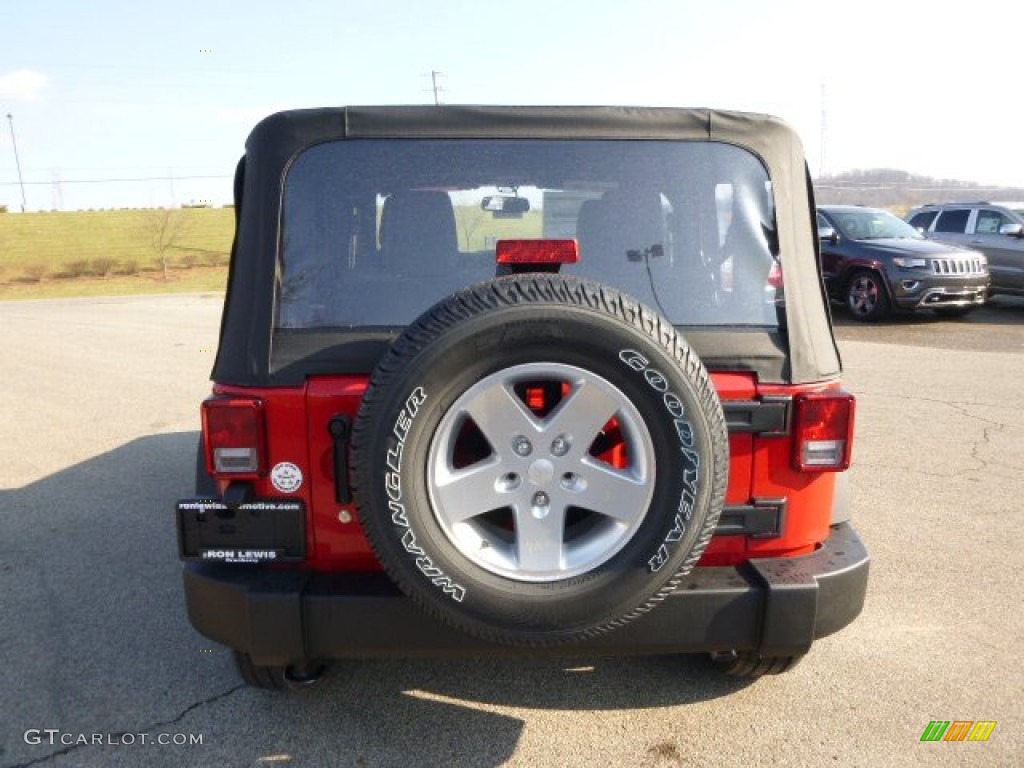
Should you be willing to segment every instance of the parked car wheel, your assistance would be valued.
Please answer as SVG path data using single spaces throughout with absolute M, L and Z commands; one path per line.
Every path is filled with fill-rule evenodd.
M 507 277 L 461 291 L 430 309 L 397 340 L 372 377 L 353 431 L 354 490 L 366 534 L 385 568 L 404 591 L 432 614 L 487 640 L 540 647 L 578 641 L 612 629 L 656 607 L 694 565 L 709 542 L 721 510 L 728 467 L 728 438 L 721 408 L 708 373 L 670 323 L 611 288 L 562 276 Z
M 865 322 L 875 322 L 884 318 L 889 314 L 890 306 L 889 298 L 882 279 L 878 274 L 867 270 L 863 270 L 854 273 L 847 282 L 846 297 L 846 305 L 852 316 L 857 320 Z

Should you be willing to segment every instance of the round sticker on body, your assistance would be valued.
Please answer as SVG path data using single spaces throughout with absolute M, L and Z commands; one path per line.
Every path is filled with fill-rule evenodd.
M 282 462 L 275 465 L 271 471 L 270 476 L 271 481 L 274 488 L 283 493 L 292 493 L 296 491 L 301 487 L 303 480 L 303 476 L 301 470 L 295 464 L 288 462 Z

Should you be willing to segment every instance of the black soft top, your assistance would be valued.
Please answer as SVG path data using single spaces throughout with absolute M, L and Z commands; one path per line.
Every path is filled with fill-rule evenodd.
M 775 197 L 777 234 L 785 285 L 787 327 L 757 340 L 753 334 L 742 342 L 727 330 L 682 329 L 710 369 L 755 370 L 763 382 L 802 383 L 833 379 L 841 370 L 819 272 L 813 197 L 801 144 L 795 132 L 779 119 L 763 115 L 719 110 L 627 107 L 444 106 L 351 107 L 285 111 L 269 116 L 252 130 L 235 177 L 236 229 L 218 353 L 212 376 L 219 383 L 254 386 L 301 383 L 304 372 L 301 365 L 302 348 L 324 348 L 323 333 L 295 341 L 288 365 L 272 364 L 274 291 L 280 233 L 282 189 L 289 166 L 303 150 L 323 142 L 360 138 L 480 138 L 709 140 L 741 146 L 759 157 L 767 169 Z M 366 373 L 398 330 L 368 329 L 351 340 L 362 353 Z

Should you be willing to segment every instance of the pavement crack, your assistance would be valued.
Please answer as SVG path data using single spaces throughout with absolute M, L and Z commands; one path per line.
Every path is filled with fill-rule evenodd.
M 899 466 L 891 464 L 885 464 L 875 463 L 859 460 L 855 460 L 854 465 L 857 468 L 867 468 L 883 470 L 896 470 L 928 477 L 948 479 L 948 473 L 930 472 L 914 466 Z M 972 469 L 967 471 L 976 471 Z
M 982 432 L 982 436 L 980 440 L 975 440 L 972 444 L 970 458 L 975 461 L 981 464 L 981 469 L 987 469 L 989 465 L 988 461 L 980 456 L 981 450 L 989 445 L 993 428 L 1000 431 L 1002 430 L 1002 425 L 995 427 L 985 427 Z
M 241 683 L 223 692 L 199 701 L 191 705 L 185 709 L 176 717 L 170 720 L 154 723 L 150 725 L 143 731 L 131 731 L 134 732 L 148 732 L 153 729 L 160 728 L 176 724 L 186 717 L 191 712 L 201 707 L 215 703 L 232 695 L 235 693 L 248 687 L 245 683 Z
M 203 699 L 188 706 L 175 717 L 170 719 L 151 723 L 138 729 L 119 731 L 111 731 L 104 735 L 109 741 L 115 738 L 119 740 L 127 734 L 148 734 L 156 730 L 172 726 L 180 722 L 189 714 L 199 708 L 215 703 L 232 695 L 240 690 L 247 688 L 246 684 L 242 683 L 222 692 Z M 23 763 L 12 764 L 7 768 L 26 768 L 46 763 L 54 759 L 77 751 L 86 747 L 98 745 L 92 743 L 71 744 L 62 749 Z
M 1003 406 L 998 404 L 978 402 L 961 402 L 949 400 L 908 395 L 899 395 L 880 393 L 876 393 L 871 396 L 906 401 L 915 401 L 945 406 L 950 408 L 966 418 L 1000 428 L 1004 428 L 1013 425 L 979 416 L 969 410 L 973 407 L 995 408 Z

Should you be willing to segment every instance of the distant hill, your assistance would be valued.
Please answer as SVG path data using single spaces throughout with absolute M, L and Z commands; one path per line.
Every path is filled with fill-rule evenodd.
M 160 263 L 160 255 L 154 246 L 154 238 L 161 235 L 168 244 L 166 251 L 172 266 L 181 267 L 225 264 L 229 255 L 234 229 L 234 210 L 227 208 L 185 208 L 181 209 L 129 209 L 94 211 L 0 213 L 0 283 L 56 277 L 74 277 L 111 274 L 130 275 L 157 269 Z M 162 221 L 166 234 L 159 235 Z
M 886 208 L 900 215 L 912 208 L 923 204 L 951 201 L 1010 200 L 1024 200 L 1024 187 L 1010 187 L 986 186 L 971 182 L 922 176 L 895 169 L 865 169 L 822 177 L 813 180 L 817 204 L 856 204 L 874 207 Z

